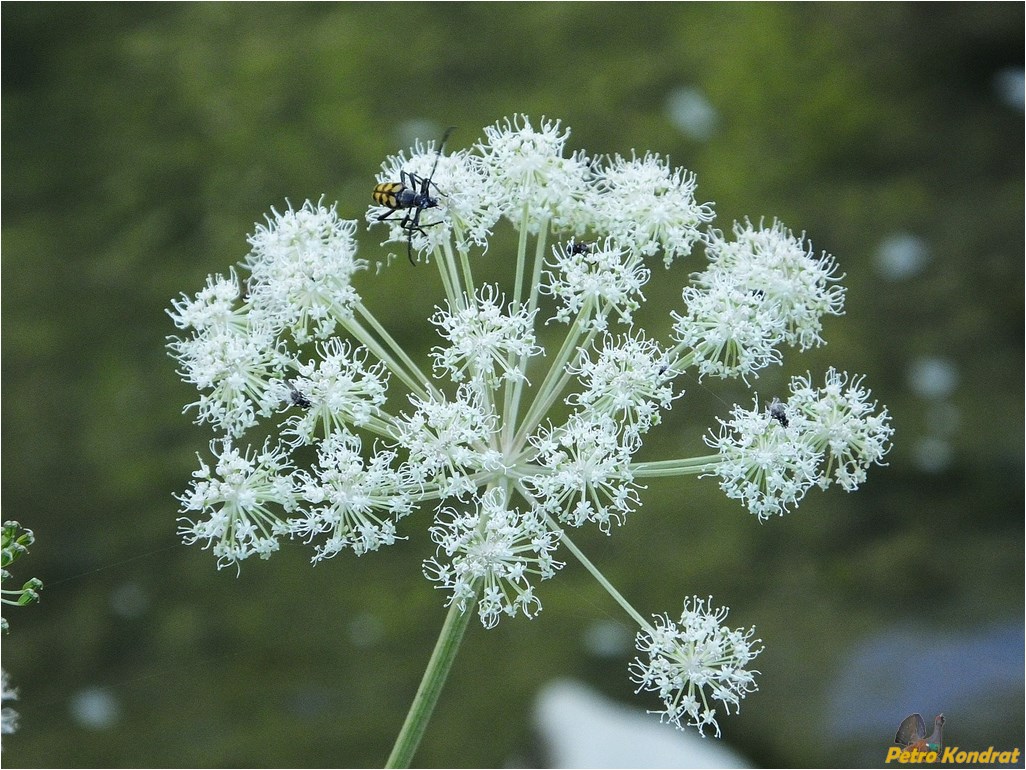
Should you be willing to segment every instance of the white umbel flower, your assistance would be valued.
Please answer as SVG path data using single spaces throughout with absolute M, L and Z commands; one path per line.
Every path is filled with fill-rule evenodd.
M 257 423 L 257 417 L 270 415 L 280 402 L 280 389 L 275 385 L 289 365 L 289 358 L 270 329 L 250 329 L 236 325 L 213 325 L 185 339 L 174 338 L 168 345 L 180 365 L 179 374 L 183 380 L 195 385 L 202 393 L 197 401 L 190 404 L 185 409 L 197 408 L 196 423 L 208 423 L 236 437 Z
M 492 199 L 487 179 L 470 159 L 466 150 L 445 154 L 443 148 L 433 143 L 423 145 L 418 142 L 410 151 L 409 158 L 403 152 L 387 158 L 376 178 L 379 184 L 400 183 L 413 194 L 430 198 L 431 207 L 392 209 L 376 204 L 367 209 L 366 218 L 371 225 L 383 224 L 389 227 L 389 235 L 383 243 L 407 244 L 413 251 L 430 253 L 452 240 L 458 249 L 465 252 L 473 246 L 485 247 L 492 227 L 500 215 L 497 203 Z
M 178 329 L 194 329 L 199 332 L 212 328 L 238 328 L 245 329 L 247 325 L 246 313 L 238 307 L 240 296 L 240 284 L 237 272 L 233 267 L 227 278 L 219 274 L 207 277 L 206 287 L 191 298 L 184 294 L 181 298 L 172 301 L 173 310 L 167 311 Z
M 688 312 L 683 315 L 673 313 L 675 338 L 683 350 L 689 351 L 691 363 L 696 364 L 700 378 L 709 375 L 723 378 L 740 376 L 745 380 L 770 364 L 780 363 L 782 358 L 778 348 L 782 338 L 778 317 L 764 306 L 759 295 L 749 291 L 730 274 L 722 271 L 710 271 L 697 278 L 695 284 L 684 288 L 683 297 Z
M 630 324 L 634 313 L 645 299 L 641 290 L 650 278 L 650 272 L 638 254 L 616 245 L 612 239 L 607 239 L 602 243 L 591 244 L 571 241 L 553 247 L 552 254 L 541 290 L 555 298 L 558 304 L 554 319 L 567 324 L 583 312 L 585 324 L 600 331 L 606 328 L 606 314 L 614 310 L 623 324 Z
M 827 256 L 814 257 L 802 238 L 797 238 L 776 221 L 771 228 L 755 228 L 750 224 L 734 226 L 735 241 L 728 242 L 715 231 L 708 236 L 707 251 L 711 261 L 707 270 L 694 275 L 692 285 L 684 288 L 682 295 L 687 311 L 683 314 L 673 313 L 675 337 L 701 375 L 749 378 L 766 366 L 781 362 L 780 345 L 787 344 L 804 349 L 821 343 L 821 316 L 842 314 L 844 290 L 833 283 L 837 281 L 833 259 Z
M 347 551 L 363 555 L 404 539 L 400 528 L 421 522 L 437 546 L 422 566 L 424 575 L 446 593 L 450 611 L 423 692 L 432 691 L 474 609 L 487 628 L 510 616 L 534 617 L 541 608 L 538 585 L 557 571 L 556 547 L 571 553 L 642 628 L 632 673 L 639 686 L 663 697 L 663 719 L 719 735 L 715 709 L 733 710 L 755 685 L 747 666 L 760 650 L 750 631 L 724 627 L 726 612 L 699 598 L 688 599 L 678 622 L 663 614 L 652 625 L 609 583 L 571 537 L 573 527 L 594 526 L 606 534 L 635 517 L 647 481 L 709 475 L 762 521 L 793 509 L 813 485 L 855 489 L 889 449 L 891 423 L 857 378 L 831 369 L 822 388 L 809 377 L 792 379 L 790 397 L 734 409 L 705 440 L 715 454 L 650 460 L 640 451 L 682 391 L 678 377 L 735 377 L 747 384 L 791 347 L 802 350 L 822 344 L 824 317 L 842 314 L 844 295 L 834 261 L 780 224 L 736 223 L 727 236 L 712 227 L 713 207 L 697 201 L 695 175 L 654 153 L 593 157 L 569 150 L 569 132 L 558 121 L 517 116 L 491 125 L 468 151 L 450 147 L 454 131 L 384 161 L 365 218 L 425 264 L 417 268 L 417 292 L 437 281 L 440 295 L 430 319 L 438 332 L 428 365 L 403 348 L 397 330 L 362 301 L 353 282 L 369 264 L 356 256 L 356 225 L 320 202 L 271 214 L 249 239 L 251 251 L 242 264 L 210 279 L 196 295 L 174 299 L 169 313 L 180 334 L 168 341 L 182 377 L 201 392 L 190 408 L 219 435 L 181 501 L 183 540 L 213 549 L 219 567 L 275 552 L 283 535 L 306 541 L 317 562 Z M 709 259 L 706 268 L 691 274 L 668 342 L 641 324 L 654 260 L 670 268 L 701 246 Z M 260 436 L 264 449 L 236 448 L 242 434 Z M 382 251 L 376 266 L 414 269 Z M 403 295 L 378 287 L 389 311 Z M 491 237 L 509 222 L 514 238 Z M 395 757 L 411 750 L 407 734 Z M 512 284 L 493 283 L 505 269 Z M 486 282 L 475 272 L 488 259 Z
M 337 432 L 329 435 L 318 447 L 316 466 L 311 474 L 300 470 L 295 474 L 298 497 L 310 504 L 303 516 L 291 519 L 288 523 L 290 533 L 309 542 L 322 535 L 326 535 L 325 542 L 316 546 L 313 562 L 329 558 L 348 548 L 359 555 L 393 544 L 397 538 L 395 523 L 413 509 L 412 486 L 397 468 L 396 452 L 379 448 L 366 463 L 362 457 L 360 437 L 346 432 Z
M 639 436 L 661 422 L 661 410 L 669 410 L 673 400 L 684 394 L 674 395 L 672 385 L 676 373 L 669 365 L 667 352 L 654 341 L 646 339 L 639 331 L 633 335 L 604 335 L 601 347 L 597 346 L 594 358 L 583 351 L 578 363 L 568 368 L 569 372 L 577 376 L 584 390 L 565 399 L 569 405 L 609 415 L 622 424 L 629 435 Z
M 596 176 L 588 201 L 595 230 L 610 235 L 623 248 L 647 257 L 661 252 L 667 268 L 675 260 L 688 255 L 701 236 L 701 228 L 715 217 L 710 204 L 698 204 L 695 198 L 696 181 L 694 175 L 682 168 L 671 168 L 668 161 L 655 154 L 647 153 L 641 158 L 633 156 L 629 159 L 616 155 L 605 165 L 595 165 L 594 172 Z
M 243 265 L 252 272 L 248 282 L 248 301 L 253 316 L 263 324 L 275 329 L 287 329 L 299 345 L 311 338 L 324 339 L 333 333 L 339 320 L 352 317 L 354 306 L 360 299 L 352 284 L 355 273 L 366 268 L 366 261 L 356 258 L 355 222 L 340 219 L 334 209 L 308 201 L 298 210 L 289 209 L 282 213 L 272 209 L 273 216 L 267 216 L 267 225 L 258 225 L 256 231 L 249 239 L 251 250 Z
M 706 247 L 711 271 L 723 271 L 733 276 L 736 283 L 759 301 L 759 305 L 777 316 L 785 343 L 803 350 L 823 344 L 821 318 L 827 315 L 842 315 L 845 289 L 837 284 L 836 265 L 832 257 L 826 254 L 816 257 L 802 235 L 797 237 L 781 223 L 775 219 L 770 227 L 754 226 L 751 222 L 735 223 L 733 230 L 734 239 L 728 241 L 715 231 L 710 234 Z
M 655 616 L 655 627 L 638 633 L 636 640 L 637 648 L 643 655 L 631 664 L 632 679 L 639 684 L 638 691 L 656 692 L 663 701 L 664 709 L 655 712 L 681 730 L 687 725 L 697 727 L 703 737 L 708 728 L 720 737 L 714 704 L 721 703 L 725 712 L 738 711 L 741 699 L 758 689 L 754 677 L 758 672 L 746 668 L 762 650 L 759 639 L 753 639 L 754 629 L 730 629 L 722 624 L 729 612 L 727 607 L 714 608 L 711 597 L 707 600 L 694 597 L 685 600 L 682 614 L 676 623 L 667 615 Z
M 544 430 L 530 440 L 538 452 L 534 461 L 542 470 L 523 479 L 524 483 L 534 494 L 541 509 L 573 527 L 580 527 L 586 522 L 595 522 L 608 535 L 612 524 L 620 524 L 639 504 L 638 489 L 629 466 L 631 457 L 640 444 L 635 437 L 618 435 L 617 425 L 612 416 L 591 412 L 573 414 L 564 425 Z
M 217 459 L 213 469 L 200 458 L 200 469 L 193 473 L 194 480 L 188 490 L 178 497 L 184 513 L 198 515 L 205 514 L 207 518 L 194 520 L 186 516 L 180 518 L 179 532 L 186 544 L 204 543 L 203 548 L 211 548 L 217 559 L 218 568 L 235 564 L 253 555 L 266 559 L 279 548 L 278 538 L 285 533 L 285 526 L 277 511 L 290 511 L 296 503 L 293 482 L 286 452 L 280 447 L 270 448 L 266 445 L 259 453 L 250 448 L 244 452 L 234 446 L 230 440 L 211 441 L 210 450 Z
M 473 379 L 479 378 L 491 388 L 496 389 L 503 383 L 527 379 L 518 364 L 522 356 L 527 359 L 543 352 L 535 343 L 534 320 L 535 312 L 523 306 L 514 311 L 506 307 L 504 299 L 494 285 L 487 285 L 479 290 L 469 302 L 465 298 L 454 310 L 451 305 L 446 310 L 438 309 L 431 319 L 448 345 L 432 349 L 436 369 L 445 371 L 453 382 L 462 382 L 468 375 Z
M 371 363 L 369 351 L 361 347 L 355 347 L 348 342 L 334 338 L 316 345 L 317 358 L 296 366 L 298 374 L 290 384 L 289 392 L 285 395 L 295 402 L 298 394 L 306 403 L 300 414 L 290 416 L 283 426 L 283 435 L 292 437 L 294 443 L 304 444 L 313 441 L 316 435 L 328 436 L 348 425 L 363 426 L 379 413 L 387 398 L 388 376 L 382 363 Z
M 733 407 L 730 420 L 720 420 L 720 433 L 706 437 L 706 443 L 719 453 L 720 461 L 710 473 L 720 478 L 720 487 L 729 498 L 739 500 L 762 521 L 774 515 L 782 515 L 799 502 L 815 481 L 820 455 L 814 448 L 800 438 L 800 430 L 796 421 L 790 420 L 786 428 L 769 410 L 760 409 L 757 400 L 754 409 L 746 410 L 739 406 Z
M 478 611 L 482 624 L 488 628 L 495 627 L 503 613 L 512 617 L 520 613 L 529 618 L 541 611 L 541 604 L 535 594 L 532 579 L 542 580 L 552 577 L 563 565 L 551 557 L 557 546 L 557 535 L 533 512 L 522 513 L 508 507 L 502 489 L 492 488 L 482 496 L 479 504 L 472 510 L 447 509 L 436 519 L 437 523 L 431 530 L 431 536 L 438 546 L 437 557 L 424 561 L 424 574 L 441 588 L 452 592 L 446 604 L 454 603 L 465 606 L 479 594 Z
M 527 231 L 536 235 L 548 222 L 561 229 L 570 227 L 588 182 L 589 172 L 588 161 L 579 153 L 563 158 L 569 131 L 560 129 L 559 121 L 542 120 L 537 130 L 526 116 L 521 115 L 485 128 L 485 140 L 478 145 L 480 156 L 476 156 L 482 172 L 491 182 L 489 195 L 496 203 L 504 216 L 519 228 L 526 224 Z
M 801 420 L 806 442 L 826 458 L 815 483 L 825 489 L 834 481 L 849 493 L 865 482 L 867 469 L 874 464 L 883 465 L 882 459 L 890 448 L 890 438 L 894 434 L 886 407 L 878 410 L 876 401 L 870 401 L 871 391 L 862 386 L 864 377 L 840 373 L 831 367 L 826 373 L 824 387 L 813 388 L 811 375 L 793 378 L 790 386 L 792 394 L 787 403 L 787 411 Z
M 439 496 L 460 498 L 474 492 L 479 485 L 474 474 L 487 475 L 502 467 L 502 456 L 493 446 L 498 428 L 498 417 L 491 412 L 478 393 L 464 385 L 460 387 L 454 399 L 410 397 L 414 412 L 397 420 L 397 442 L 408 454 L 408 471 L 412 482 L 437 487 Z
M 870 392 L 861 385 L 863 377 L 850 377 L 831 368 L 826 374 L 824 388 L 813 388 L 810 376 L 792 378 L 790 385 L 791 395 L 786 402 L 772 401 L 768 408 L 760 409 L 757 399 L 753 411 L 736 406 L 729 421 L 721 421 L 720 433 L 705 439 L 719 453 L 720 461 L 709 473 L 720 478 L 720 485 L 728 497 L 740 500 L 761 519 L 786 512 L 815 484 L 825 489 L 834 481 L 847 491 L 852 491 L 865 481 L 866 471 L 870 465 L 881 464 L 893 433 L 886 407 L 877 411 L 877 402 L 869 400 Z

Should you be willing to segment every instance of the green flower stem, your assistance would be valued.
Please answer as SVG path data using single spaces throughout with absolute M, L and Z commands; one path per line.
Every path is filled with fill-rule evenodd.
M 520 223 L 515 278 L 514 284 L 513 309 L 517 310 L 520 306 L 522 297 L 523 275 L 524 277 L 529 225 L 529 202 L 525 199 Z
M 529 435 L 548 411 L 572 376 L 566 370 L 567 363 L 581 350 L 587 349 L 598 332 L 594 327 L 584 328 L 583 319 L 588 318 L 594 302 L 589 298 L 582 307 L 576 320 L 572 323 L 562 348 L 553 360 L 546 376 L 523 423 L 518 426 L 517 433 L 512 445 L 512 451 L 519 451 Z
M 463 306 L 463 296 L 459 286 L 458 274 L 451 250 L 446 242 L 446 249 L 440 252 L 437 246 L 434 252 L 434 260 L 439 272 L 445 294 L 453 310 Z
M 541 286 L 541 275 L 544 265 L 544 260 L 546 253 L 548 229 L 548 219 L 542 225 L 536 241 L 535 258 L 531 281 L 531 293 L 528 305 L 528 309 L 532 312 L 537 309 Z
M 555 520 L 549 514 L 545 514 L 548 525 L 552 530 L 560 533 L 560 540 L 574 555 L 578 560 L 593 576 L 612 597 L 638 624 L 641 629 L 651 633 L 653 629 L 651 625 L 619 592 L 573 542 Z
M 679 343 L 667 353 L 668 357 L 672 360 L 671 367 L 678 372 L 682 372 L 694 363 L 696 353 L 683 343 Z
M 343 320 L 344 326 L 365 345 L 415 393 L 426 397 L 425 387 L 437 394 L 430 378 L 426 377 L 401 346 L 394 340 L 366 307 L 361 303 L 356 303 L 355 307 L 366 322 L 395 353 L 399 357 L 399 361 L 392 359 L 387 350 L 366 331 L 355 318 Z M 405 370 L 399 362 L 406 366 Z
M 459 251 L 459 260 L 453 249 L 451 239 L 446 239 L 441 245 L 435 249 L 435 259 L 437 263 L 449 303 L 455 313 L 457 309 L 464 308 L 473 303 L 472 299 L 475 290 L 466 251 Z
M 650 478 L 667 477 L 699 474 L 713 470 L 722 460 L 719 454 L 701 457 L 663 461 L 637 463 L 631 464 L 630 469 L 635 478 Z
M 462 612 L 456 602 L 451 605 L 420 685 L 402 728 L 386 764 L 386 768 L 407 768 L 411 766 L 412 760 L 438 700 L 473 612 L 473 607 L 476 602 L 476 597 L 468 600 Z
M 391 440 L 396 440 L 397 436 L 396 425 L 395 419 L 389 414 L 379 410 L 376 414 L 369 417 L 366 421 L 359 426 L 370 432 Z M 325 432 L 326 437 L 331 430 L 331 422 L 326 415 L 321 422 Z
M 459 250 L 459 262 L 464 277 L 465 291 L 466 295 L 469 301 L 474 295 L 476 290 L 471 268 L 468 252 L 465 250 Z M 444 247 L 451 253 L 452 249 L 450 244 L 447 240 Z
M 502 447 L 509 447 L 518 416 L 525 378 L 516 381 L 505 389 L 505 393 L 503 417 L 504 425 L 502 439 Z M 544 258 L 547 229 L 547 225 L 540 230 L 536 240 L 535 257 L 528 309 L 532 314 L 537 308 L 541 274 Z M 522 270 L 521 266 L 526 256 L 526 221 L 522 225 L 520 248 L 524 250 L 518 253 L 518 271 Z M 528 355 L 523 353 L 519 362 L 519 370 L 526 374 Z M 519 308 L 519 297 L 514 304 L 514 309 Z M 518 286 L 520 281 L 518 276 Z
M 528 304 L 528 311 L 533 313 L 537 310 L 543 265 L 547 240 L 547 225 L 540 230 L 536 243 L 534 266 L 532 275 L 531 292 Z M 508 447 L 517 421 L 522 394 L 524 379 L 514 382 L 512 397 L 507 399 L 505 404 L 503 446 Z M 526 370 L 528 357 L 526 353 L 520 357 L 519 369 L 526 374 Z

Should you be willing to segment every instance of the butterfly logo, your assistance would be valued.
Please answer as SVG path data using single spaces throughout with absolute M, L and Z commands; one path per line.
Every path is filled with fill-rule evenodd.
M 942 731 L 945 720 L 943 714 L 938 714 L 934 720 L 933 731 L 927 736 L 925 723 L 920 713 L 914 713 L 905 718 L 901 723 L 893 741 L 910 751 L 915 750 L 926 752 L 940 752 L 943 747 Z

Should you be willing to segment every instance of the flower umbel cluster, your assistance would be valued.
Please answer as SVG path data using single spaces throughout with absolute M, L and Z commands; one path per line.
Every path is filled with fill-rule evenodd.
M 437 549 L 423 560 L 423 574 L 446 593 L 450 612 L 476 611 L 487 628 L 506 616 L 535 616 L 542 608 L 539 585 L 563 567 L 556 554 L 563 546 L 609 587 L 569 537 L 574 527 L 595 526 L 608 535 L 635 517 L 649 478 L 711 475 L 762 519 L 795 506 L 811 485 L 856 488 L 887 451 L 891 431 L 886 410 L 877 411 L 857 377 L 828 372 L 824 388 L 795 378 L 788 401 L 749 412 L 739 407 L 709 442 L 716 455 L 650 462 L 635 459 L 647 436 L 683 393 L 681 375 L 751 379 L 782 358 L 782 348 L 820 346 L 823 316 L 841 314 L 844 296 L 834 264 L 781 224 L 736 223 L 729 237 L 712 227 L 713 205 L 697 200 L 695 175 L 654 154 L 597 158 L 566 149 L 570 133 L 557 122 L 518 117 L 486 128 L 482 140 L 463 150 L 420 144 L 386 160 L 376 181 L 392 190 L 399 179 L 425 188 L 431 201 L 378 195 L 365 217 L 391 243 L 438 267 L 440 299 L 430 321 L 438 335 L 429 360 L 417 360 L 392 338 L 387 321 L 364 306 L 357 284 L 369 262 L 357 257 L 356 224 L 319 202 L 272 212 L 249 239 L 251 253 L 226 276 L 212 276 L 200 293 L 175 300 L 169 313 L 180 333 L 168 342 L 182 377 L 200 392 L 186 408 L 218 434 L 181 500 L 180 532 L 185 540 L 212 549 L 220 568 L 274 553 L 286 538 L 309 543 L 315 563 L 348 550 L 359 556 L 402 540 L 404 526 L 426 526 Z M 638 648 L 650 658 L 632 667 L 640 688 L 659 692 L 671 723 L 716 731 L 714 702 L 733 709 L 756 684 L 746 667 L 760 650 L 746 633 L 722 626 L 727 611 L 690 599 L 678 624 L 658 615 L 653 625 L 611 590 L 639 625 Z M 650 276 L 683 260 L 693 271 L 663 329 L 648 332 L 635 322 Z M 512 267 L 508 286 L 474 283 L 474 262 L 485 260 Z M 517 234 L 517 255 L 495 254 L 492 232 L 507 225 Z M 545 348 L 539 333 L 544 324 L 561 330 L 562 341 Z
M 637 635 L 637 649 L 648 657 L 635 659 L 631 666 L 632 677 L 641 690 L 656 691 L 666 707 L 657 714 L 680 728 L 683 722 L 698 728 L 702 734 L 708 726 L 718 737 L 720 733 L 710 701 L 722 703 L 725 712 L 738 709 L 740 699 L 756 688 L 753 672 L 745 668 L 762 650 L 759 639 L 753 640 L 754 630 L 730 629 L 722 624 L 728 613 L 728 608 L 714 608 L 711 596 L 707 601 L 694 597 L 685 600 L 679 622 L 674 622 L 668 615 L 656 616 L 654 627 Z

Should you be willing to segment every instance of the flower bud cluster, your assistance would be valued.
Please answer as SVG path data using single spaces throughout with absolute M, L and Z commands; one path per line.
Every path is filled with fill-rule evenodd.
M 8 568 L 21 557 L 28 554 L 28 550 L 35 540 L 34 531 L 22 527 L 17 521 L 7 521 L 2 524 L 2 543 L 0 549 L 0 581 L 10 581 L 11 574 Z M 29 578 L 19 589 L 2 588 L 2 604 L 12 606 L 25 606 L 39 601 L 39 593 L 44 586 L 39 578 Z M 0 618 L 0 628 L 5 634 L 9 629 L 7 618 Z
M 9 581 L 11 577 L 9 569 L 18 559 L 28 554 L 28 549 L 36 541 L 33 531 L 23 527 L 16 521 L 5 521 L 2 526 L 2 536 L 0 544 L 0 581 Z M 21 715 L 7 703 L 18 699 L 18 691 L 11 683 L 6 670 L 0 670 L 0 700 L 3 704 L 0 710 L 0 731 L 4 735 L 12 734 L 17 731 Z M 0 588 L 0 597 L 4 606 L 26 606 L 38 601 L 44 583 L 39 578 L 29 578 L 19 589 Z M 0 629 L 4 634 L 9 631 L 8 619 L 0 617 Z

